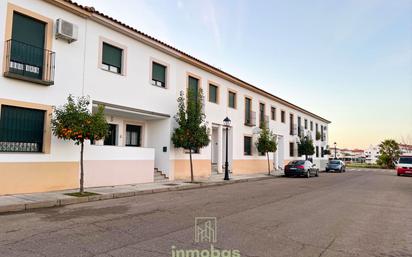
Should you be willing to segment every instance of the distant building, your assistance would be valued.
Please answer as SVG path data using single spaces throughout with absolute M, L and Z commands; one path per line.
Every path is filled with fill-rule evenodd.
M 358 149 L 349 149 L 343 148 L 341 149 L 337 148 L 336 151 L 336 158 L 342 160 L 346 162 L 356 162 L 361 163 L 365 162 L 365 159 L 364 150 Z M 333 147 L 331 150 L 330 158 L 332 158 L 332 160 L 335 156 L 335 150 Z
M 377 160 L 379 156 L 379 152 L 380 150 L 379 146 L 370 145 L 369 148 L 365 149 L 364 151 L 365 159 L 365 163 L 370 164 L 376 164 Z
M 412 145 L 404 144 L 399 144 L 400 149 L 403 155 L 412 155 Z

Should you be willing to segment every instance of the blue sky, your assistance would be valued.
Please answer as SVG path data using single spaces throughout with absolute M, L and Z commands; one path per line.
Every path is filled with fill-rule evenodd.
M 81 4 L 92 6 L 103 12 L 259 87 L 332 121 L 329 130 L 331 146 L 335 140 L 339 147 L 366 147 L 370 144 L 376 144 L 387 137 L 412 143 L 412 0 L 355 0 L 291 1 L 195 0 L 124 0 L 120 1 L 106 0 L 76 0 Z

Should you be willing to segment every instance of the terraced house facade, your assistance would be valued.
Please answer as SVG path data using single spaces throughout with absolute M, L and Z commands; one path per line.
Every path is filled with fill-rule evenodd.
M 2 35 L 0 57 L 3 72 L 0 81 L 0 194 L 6 194 L 49 191 L 78 187 L 79 171 L 79 149 L 70 142 L 61 141 L 52 135 L 50 127 L 50 118 L 52 107 L 64 104 L 69 94 L 90 96 L 93 110 L 100 104 L 104 105 L 110 132 L 106 140 L 85 146 L 85 186 L 101 186 L 153 182 L 157 171 L 169 180 L 184 179 L 190 177 L 188 156 L 183 150 L 174 148 L 170 140 L 173 129 L 176 125 L 173 117 L 177 110 L 177 97 L 188 88 L 202 88 L 205 95 L 204 109 L 211 134 L 211 144 L 194 155 L 195 177 L 208 177 L 214 172 L 221 173 L 224 160 L 225 138 L 223 119 L 227 116 L 232 120 L 228 140 L 230 171 L 234 174 L 266 172 L 266 158 L 257 152 L 255 145 L 259 123 L 265 122 L 278 137 L 278 151 L 274 154 L 274 168 L 282 167 L 285 162 L 300 158 L 297 153 L 298 135 L 311 135 L 316 145 L 315 163 L 321 164 L 328 159 L 323 153 L 327 146 L 329 121 L 212 66 L 97 11 L 93 8 L 62 0 L 0 0 L 0 35 Z

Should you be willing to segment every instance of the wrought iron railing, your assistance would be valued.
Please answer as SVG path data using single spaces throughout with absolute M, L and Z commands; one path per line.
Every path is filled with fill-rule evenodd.
M 5 76 L 27 80 L 33 82 L 50 85 L 54 84 L 55 62 L 55 52 L 11 39 L 6 41 L 5 46 L 5 55 L 6 59 Z

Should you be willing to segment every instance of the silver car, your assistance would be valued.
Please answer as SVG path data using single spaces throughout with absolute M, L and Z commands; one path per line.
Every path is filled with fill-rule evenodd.
M 340 160 L 331 160 L 327 163 L 326 168 L 326 172 L 335 171 L 341 172 L 345 172 L 346 170 L 346 166 L 344 162 Z

